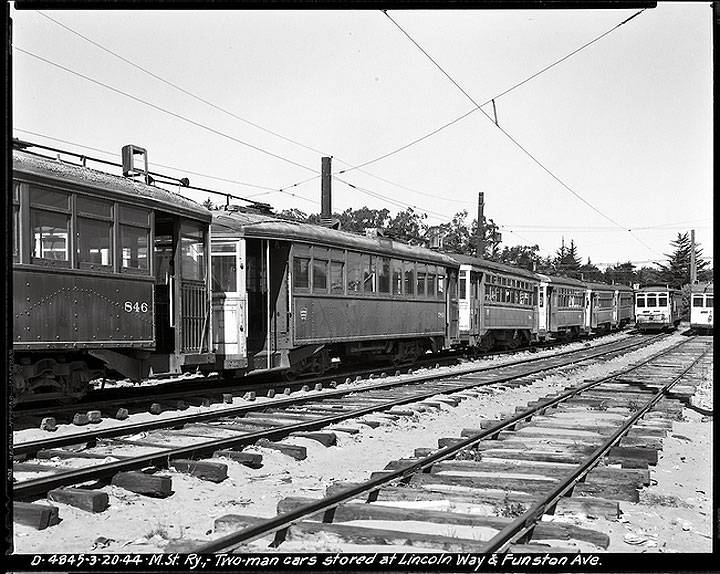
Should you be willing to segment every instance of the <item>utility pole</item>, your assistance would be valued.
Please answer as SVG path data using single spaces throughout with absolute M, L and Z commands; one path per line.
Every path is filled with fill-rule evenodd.
M 320 217 L 322 225 L 330 225 L 332 218 L 331 195 L 331 157 L 321 157 L 321 212 Z
M 478 211 L 476 237 L 476 257 L 482 257 L 484 253 L 485 241 L 485 229 L 484 206 L 484 192 L 478 192 Z
M 690 237 L 691 241 L 690 262 L 690 284 L 693 285 L 696 283 L 697 279 L 696 257 L 695 238 L 695 230 L 692 228 Z

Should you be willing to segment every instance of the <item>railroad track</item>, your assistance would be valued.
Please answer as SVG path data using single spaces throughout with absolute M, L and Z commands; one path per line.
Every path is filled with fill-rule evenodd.
M 15 481 L 13 488 L 13 497 L 21 514 L 28 517 L 25 523 L 48 526 L 58 519 L 46 505 L 39 509 L 21 502 L 46 495 L 51 499 L 97 511 L 107 504 L 107 495 L 98 490 L 66 488 L 88 481 L 108 481 L 136 492 L 165 496 L 173 491 L 168 477 L 139 472 L 150 467 L 157 469 L 171 467 L 211 481 L 222 481 L 227 474 L 227 464 L 217 461 L 218 456 L 233 459 L 249 466 L 261 464 L 256 454 L 243 453 L 241 449 L 258 441 L 299 458 L 303 456 L 301 448 L 270 442 L 297 433 L 332 445 L 334 431 L 353 432 L 341 425 L 345 421 L 383 411 L 393 418 L 415 413 L 414 409 L 404 410 L 401 406 L 425 401 L 425 409 L 443 401 L 456 405 L 461 399 L 453 394 L 475 388 L 479 392 L 492 385 L 510 386 L 528 384 L 533 375 L 624 353 L 662 337 L 639 337 L 578 351 L 569 351 L 552 357 L 532 358 L 497 366 L 467 368 L 463 373 L 454 372 L 441 377 L 431 374 L 357 388 L 313 393 L 234 408 L 220 412 L 195 414 L 171 420 L 153 422 L 16 444 L 13 453 L 19 460 L 13 465 L 16 473 L 45 473 L 41 477 Z M 161 435 L 131 438 L 138 433 L 164 429 Z M 63 463 L 82 461 L 86 467 L 63 468 Z M 38 462 L 31 459 L 35 457 L 57 462 Z M 144 449 L 145 454 L 135 454 L 138 449 Z M 201 460 L 213 455 L 216 460 Z M 442 399 L 437 395 L 452 395 Z M 82 446 L 64 449 L 70 445 Z
M 252 551 L 251 542 L 264 540 L 282 551 L 294 551 L 309 538 L 323 537 L 347 544 L 403 546 L 410 552 L 441 550 L 453 552 L 578 552 L 578 541 L 596 550 L 608 546 L 608 535 L 567 522 L 548 522 L 541 519 L 550 513 L 564 514 L 581 512 L 618 517 L 618 500 L 637 500 L 637 489 L 649 483 L 648 465 L 656 463 L 662 439 L 694 388 L 687 383 L 694 371 L 711 359 L 712 342 L 691 339 L 672 346 L 618 373 L 594 380 L 532 404 L 508 418 L 463 431 L 462 436 L 439 440 L 438 450 L 419 449 L 413 458 L 395 461 L 363 483 L 333 485 L 322 499 L 285 498 L 278 505 L 278 516 L 271 519 L 232 514 L 215 519 L 215 531 L 224 535 L 204 544 L 184 545 L 196 553 Z M 466 534 L 451 536 L 413 531 L 412 524 L 420 522 L 452 527 Z M 464 505 L 467 512 L 430 510 L 422 507 L 407 508 L 409 502 Z M 518 516 L 510 518 L 487 512 L 487 506 L 510 509 Z M 576 541 L 572 546 L 562 541 Z M 268 550 L 262 545 L 254 550 Z
M 226 380 L 216 375 L 205 376 L 189 375 L 176 380 L 146 384 L 95 389 L 82 399 L 68 404 L 56 400 L 31 402 L 18 405 L 13 409 L 15 429 L 33 428 L 43 424 L 43 420 L 53 417 L 52 429 L 56 424 L 71 423 L 82 426 L 101 419 L 124 419 L 127 415 L 148 412 L 156 414 L 170 410 L 182 410 L 188 406 L 212 403 L 231 402 L 234 397 L 241 397 L 254 394 L 258 396 L 300 391 L 307 387 L 336 385 L 338 380 L 349 381 L 378 376 L 386 376 L 388 372 L 397 375 L 436 365 L 444 366 L 457 365 L 466 360 L 462 353 L 447 353 L 416 361 L 412 364 L 399 367 L 380 365 L 369 368 L 332 370 L 323 376 L 305 377 L 293 381 L 271 380 L 268 375 L 256 375 L 234 380 Z M 474 358 L 487 359 L 530 350 L 548 350 L 568 343 L 564 341 L 554 341 L 531 347 L 493 351 L 478 355 Z M 603 335 L 593 338 L 601 339 Z

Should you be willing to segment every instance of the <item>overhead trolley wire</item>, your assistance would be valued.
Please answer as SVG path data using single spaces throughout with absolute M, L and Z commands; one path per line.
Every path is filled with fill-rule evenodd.
M 193 171 L 156 162 L 150 162 L 159 167 L 175 170 L 184 173 L 233 184 L 272 191 L 282 191 L 280 189 L 229 179 Z M 20 132 L 62 143 L 85 149 L 91 150 L 111 156 L 117 156 L 117 153 L 102 149 L 84 145 L 74 142 L 50 136 L 29 130 L 23 129 L 15 126 L 13 129 Z M 254 194 L 248 197 L 253 197 L 260 194 Z
M 459 84 L 425 49 L 388 14 L 386 10 L 382 10 L 384 14 L 441 72 L 462 93 L 479 109 L 486 118 L 535 163 L 570 193 L 598 214 L 618 227 L 625 230 L 637 241 L 650 251 L 655 252 L 651 247 L 637 237 L 632 231 L 601 211 L 590 203 L 575 191 L 551 171 L 516 139 L 503 128 L 497 124 L 491 116 L 483 110 L 481 105 L 463 88 Z M 643 11 L 643 9 L 620 24 L 621 25 L 629 21 Z
M 525 84 L 603 38 L 611 33 L 637 16 L 645 10 L 643 9 L 613 27 L 609 30 L 587 42 L 566 55 L 541 69 L 535 73 L 522 80 L 500 93 L 490 98 L 482 104 L 478 104 L 471 98 L 476 107 L 449 122 L 414 140 L 380 156 L 339 172 L 337 173 L 346 173 L 352 170 L 372 164 L 392 156 L 430 137 L 451 126 L 487 105 Z M 422 50 L 418 44 L 388 15 L 386 10 L 382 11 L 406 36 Z
M 143 104 L 169 115 L 216 134 L 281 160 L 318 174 L 317 170 L 271 152 L 201 123 L 142 99 L 62 65 L 14 45 L 15 50 L 79 77 Z M 393 203 L 399 203 L 387 196 L 374 192 L 362 187 L 356 186 L 357 190 L 377 198 Z M 277 191 L 315 203 L 314 200 L 285 191 L 285 187 L 277 190 Z M 417 207 L 418 211 L 426 212 L 426 210 Z M 408 205 L 400 204 L 401 207 L 409 207 Z M 295 186 L 300 184 L 293 184 Z
M 236 119 L 288 142 L 318 154 L 326 156 L 330 154 L 309 146 L 242 117 L 197 95 L 145 68 L 66 25 L 46 14 L 38 10 L 37 13 L 69 32 L 75 35 L 101 50 L 119 59 L 127 64 L 186 95 Z M 417 194 L 437 199 L 436 195 L 425 193 L 381 177 L 361 169 L 362 165 L 351 168 L 384 182 Z M 299 186 L 316 178 L 312 178 L 282 188 L 278 191 Z M 351 167 L 352 163 L 335 156 L 336 160 Z M 445 201 L 460 203 L 466 203 L 462 200 L 444 198 Z M 343 173 L 348 170 L 344 170 L 337 173 Z
M 107 84 L 48 59 L 16 46 L 13 46 L 15 50 L 79 77 L 117 93 L 156 110 L 191 124 L 195 126 L 270 156 L 293 165 L 313 172 L 318 173 L 318 170 L 302 164 L 249 143 L 218 130 L 152 103 Z

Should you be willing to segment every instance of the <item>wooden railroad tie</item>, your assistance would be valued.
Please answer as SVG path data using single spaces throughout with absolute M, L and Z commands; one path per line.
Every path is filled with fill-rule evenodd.
M 129 491 L 149 496 L 160 498 L 164 498 L 172 494 L 172 478 L 168 476 L 158 476 L 136 471 L 118 472 L 112 479 L 112 485 L 117 486 Z
M 13 521 L 19 524 L 25 525 L 40 530 L 56 525 L 60 522 L 58 506 L 35 503 L 17 502 L 13 503 Z
M 272 442 L 267 439 L 261 439 L 256 442 L 256 446 L 277 450 L 297 460 L 303 460 L 307 458 L 307 451 L 306 447 L 281 443 L 277 442 Z
M 61 488 L 52 490 L 47 493 L 47 499 L 51 501 L 65 504 L 93 513 L 103 512 L 109 506 L 109 499 L 108 494 L 102 491 L 77 488 Z
M 330 432 L 310 432 L 298 431 L 290 434 L 291 437 L 298 437 L 311 439 L 319 442 L 326 447 L 333 446 L 337 444 L 337 434 Z
M 262 467 L 262 455 L 258 453 L 252 453 L 233 450 L 229 449 L 215 451 L 213 455 L 214 458 L 228 458 L 245 466 L 256 469 Z
M 170 461 L 170 467 L 181 473 L 185 473 L 198 478 L 212 482 L 219 483 L 227 478 L 227 465 L 223 463 L 209 461 L 184 459 L 175 459 Z
M 405 508 L 391 505 L 367 504 L 360 502 L 339 504 L 333 513 L 333 522 L 347 522 L 363 520 L 391 521 L 396 522 L 405 521 L 479 527 L 499 531 L 512 521 L 512 519 L 494 516 L 416 508 Z M 534 530 L 532 538 L 535 542 L 542 540 L 568 540 L 572 539 L 586 541 L 605 549 L 609 544 L 609 538 L 607 534 L 565 523 L 539 522 Z M 277 511 L 278 515 L 289 512 L 316 501 L 310 498 L 296 497 L 289 497 L 278 501 Z M 323 520 L 323 512 L 309 518 L 313 521 Z

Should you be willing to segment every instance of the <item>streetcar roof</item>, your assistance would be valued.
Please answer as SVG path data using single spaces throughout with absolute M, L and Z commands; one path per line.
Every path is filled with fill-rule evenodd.
M 13 178 L 24 175 L 51 180 L 57 183 L 66 183 L 80 190 L 89 190 L 112 195 L 138 203 L 145 203 L 165 211 L 174 212 L 206 222 L 210 222 L 211 216 L 209 210 L 197 203 L 172 191 L 147 184 L 141 181 L 113 174 L 20 150 L 13 150 Z
M 214 211 L 213 215 L 212 234 L 215 238 L 239 237 L 295 241 L 328 247 L 343 248 L 385 255 L 391 257 L 418 260 L 454 268 L 458 267 L 457 262 L 447 255 L 419 246 L 413 246 L 384 237 L 366 236 L 317 225 L 282 219 L 272 215 L 239 211 Z
M 487 260 L 477 257 L 459 254 L 451 254 L 452 257 L 462 265 L 467 265 L 475 268 L 479 271 L 483 271 L 488 270 L 500 272 L 531 279 L 538 281 L 537 275 L 531 271 L 525 269 Z

